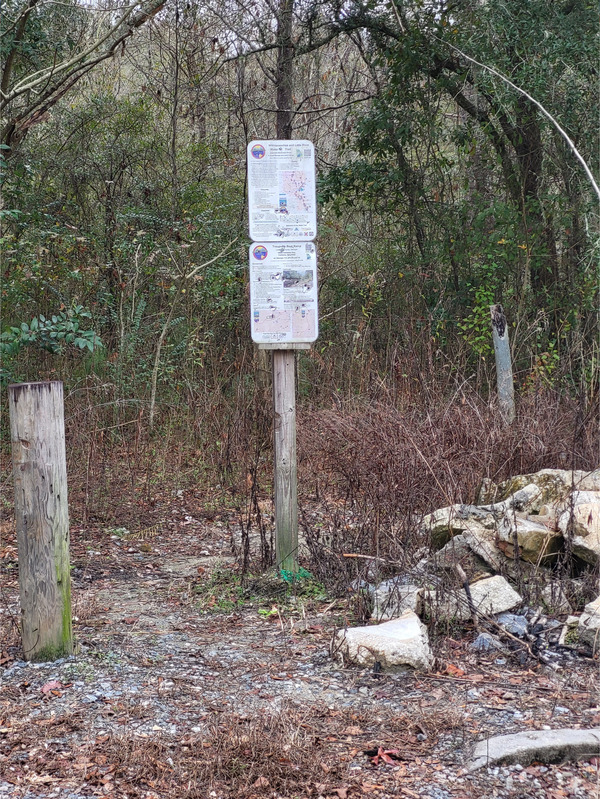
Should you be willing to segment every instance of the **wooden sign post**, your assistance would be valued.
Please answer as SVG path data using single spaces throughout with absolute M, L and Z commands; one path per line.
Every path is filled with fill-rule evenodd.
M 500 412 L 505 425 L 511 425 L 516 416 L 515 408 L 513 374 L 506 317 L 502 305 L 496 304 L 490 306 L 492 333 L 496 364 L 498 396 Z
M 297 572 L 298 524 L 297 493 L 296 422 L 296 405 L 295 350 L 273 350 L 273 357 L 274 452 L 274 494 L 276 533 L 276 560 L 279 568 L 293 573 Z
M 317 256 L 314 241 L 316 229 L 315 157 L 313 143 L 303 140 L 263 140 L 248 144 L 248 182 L 250 238 L 254 241 L 249 250 L 252 340 L 261 348 L 273 350 L 274 460 L 274 493 L 276 532 L 276 556 L 278 568 L 293 574 L 297 573 L 298 527 L 296 437 L 296 400 L 295 349 L 309 349 L 318 334 Z
M 63 399 L 63 383 L 55 381 L 10 385 L 8 389 L 15 499 L 15 510 L 18 550 L 22 639 L 25 660 L 54 660 L 73 651 L 69 551 L 69 529 Z

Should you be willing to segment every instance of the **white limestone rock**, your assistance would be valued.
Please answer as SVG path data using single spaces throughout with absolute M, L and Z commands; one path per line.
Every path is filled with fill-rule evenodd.
M 535 508 L 539 507 L 539 501 L 542 496 L 542 490 L 534 483 L 529 483 L 508 496 L 507 498 L 501 501 L 488 504 L 479 505 L 480 510 L 488 511 L 496 517 L 501 516 L 510 511 L 524 514 Z
M 421 531 L 430 535 L 433 546 L 437 549 L 441 548 L 454 536 L 459 535 L 472 524 L 480 525 L 490 529 L 494 528 L 496 524 L 496 518 L 490 511 L 481 509 L 472 505 L 457 504 L 439 509 L 424 517 L 421 524 Z
M 570 528 L 572 522 L 573 537 L 572 545 L 573 554 L 594 566 L 600 558 L 600 491 L 578 491 L 573 493 L 572 499 L 558 517 L 557 526 L 565 535 Z
M 541 593 L 541 598 L 548 610 L 555 614 L 570 614 L 572 609 L 571 604 L 560 581 L 554 581 L 544 587 Z
M 584 473 L 584 475 L 576 484 L 579 489 L 583 491 L 593 491 L 597 492 L 600 491 L 600 468 L 588 473 Z
M 562 533 L 534 520 L 515 518 L 507 515 L 498 528 L 498 548 L 509 558 L 514 559 L 515 533 L 519 549 L 519 557 L 523 560 L 536 564 L 547 565 L 552 563 L 561 547 L 563 538 Z
M 390 620 L 401 616 L 405 611 L 409 610 L 419 614 L 421 606 L 420 594 L 421 590 L 418 586 L 408 583 L 401 577 L 395 577 L 380 583 L 373 592 L 372 596 L 373 606 L 372 617 L 378 621 Z
M 503 571 L 506 563 L 506 558 L 499 549 L 497 545 L 497 534 L 496 530 L 489 529 L 480 525 L 472 521 L 462 535 L 464 540 L 473 552 L 493 569 L 497 571 Z
M 410 668 L 426 670 L 431 667 L 433 660 L 428 638 L 427 629 L 413 611 L 407 611 L 398 618 L 378 625 L 349 628 L 340 631 L 336 634 L 333 645 L 333 654 L 339 659 L 346 660 L 363 667 L 373 667 L 377 661 L 385 671 Z
M 555 469 L 543 469 L 536 473 L 516 476 L 498 484 L 485 479 L 479 493 L 478 504 L 483 505 L 504 501 L 513 494 L 531 484 L 535 484 L 540 490 L 540 494 L 529 510 L 535 512 L 543 505 L 564 499 L 574 487 L 577 490 L 595 491 L 600 490 L 600 469 L 590 472 Z
M 515 608 L 522 604 L 523 598 L 513 589 L 505 578 L 499 575 L 479 580 L 469 586 L 474 606 L 478 614 L 489 616 L 496 615 Z M 461 588 L 451 596 L 432 598 L 431 612 L 438 618 L 465 620 L 471 618 L 471 612 L 465 590 Z
M 580 536 L 574 536 L 572 544 L 572 551 L 574 555 L 593 566 L 597 564 L 600 559 L 600 533 L 594 533 L 584 537 Z
M 600 652 L 600 595 L 597 599 L 585 606 L 584 612 L 579 619 L 578 632 L 580 640 L 591 645 L 594 652 Z

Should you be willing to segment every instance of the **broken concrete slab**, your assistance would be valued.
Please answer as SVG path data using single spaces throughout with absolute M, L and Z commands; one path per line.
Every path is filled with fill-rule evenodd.
M 532 731 L 493 737 L 478 743 L 475 747 L 472 759 L 466 768 L 471 772 L 499 763 L 528 765 L 534 761 L 546 763 L 557 763 L 577 760 L 600 755 L 600 728 L 583 730 L 567 729 Z
M 332 653 L 336 658 L 349 661 L 363 667 L 373 667 L 377 661 L 385 671 L 405 670 L 407 667 L 426 670 L 430 668 L 433 660 L 429 644 L 427 629 L 413 611 L 407 611 L 398 618 L 378 625 L 357 627 L 338 631 L 333 642 Z

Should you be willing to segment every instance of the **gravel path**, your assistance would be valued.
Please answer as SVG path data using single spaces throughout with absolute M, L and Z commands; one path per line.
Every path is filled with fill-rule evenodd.
M 465 768 L 475 743 L 493 735 L 536 729 L 600 727 L 600 684 L 597 662 L 577 658 L 556 672 L 530 659 L 521 665 L 510 653 L 478 653 L 468 648 L 476 634 L 466 631 L 435 639 L 436 666 L 431 674 L 382 674 L 342 668 L 329 657 L 329 643 L 335 629 L 353 622 L 349 601 L 287 595 L 273 582 L 249 584 L 242 592 L 221 529 L 214 527 L 186 543 L 196 554 L 192 557 L 163 544 L 106 539 L 100 548 L 74 558 L 74 593 L 78 655 L 52 663 L 29 664 L 17 659 L 9 628 L 18 593 L 14 573 L 5 569 L 2 614 L 4 650 L 0 690 L 0 797 L 77 799 L 92 796 L 137 797 L 335 797 L 419 797 L 423 799 L 600 797 L 599 759 L 574 764 L 497 766 L 471 774 Z

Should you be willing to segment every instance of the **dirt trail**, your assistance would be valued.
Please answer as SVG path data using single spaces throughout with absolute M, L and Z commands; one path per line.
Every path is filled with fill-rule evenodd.
M 78 655 L 52 664 L 29 664 L 19 661 L 9 617 L 17 608 L 16 574 L 5 557 L 3 580 L 3 672 L 0 685 L 0 797 L 77 799 L 89 796 L 140 797 L 331 797 L 342 799 L 401 796 L 426 799 L 599 797 L 600 781 L 597 759 L 579 764 L 498 767 L 467 775 L 464 768 L 474 743 L 491 735 L 530 729 L 600 725 L 600 692 L 597 663 L 582 661 L 567 672 L 549 672 L 533 661 L 521 666 L 509 656 L 481 655 L 468 649 L 473 633 L 436 640 L 437 664 L 432 674 L 379 674 L 342 667 L 330 659 L 329 644 L 334 630 L 353 620 L 348 600 L 292 595 L 276 580 L 249 581 L 243 589 L 231 560 L 224 526 L 197 522 L 187 528 L 150 540 L 130 540 L 101 533 L 93 540 L 73 534 L 75 628 L 79 647 Z

